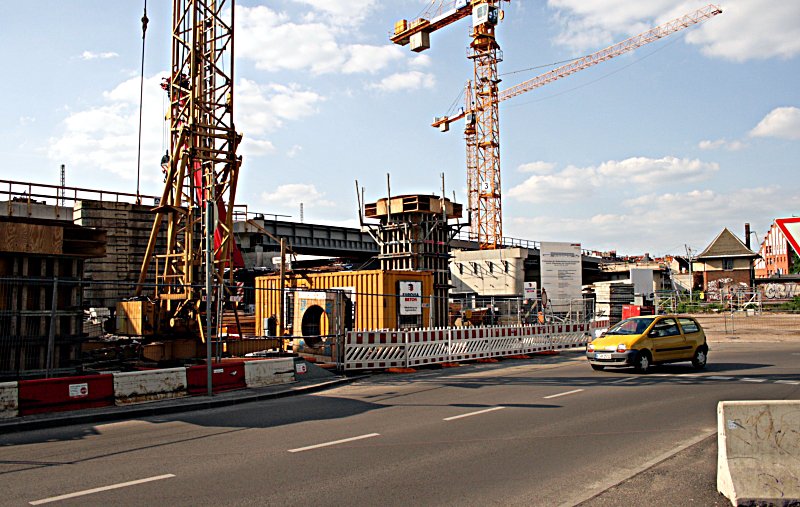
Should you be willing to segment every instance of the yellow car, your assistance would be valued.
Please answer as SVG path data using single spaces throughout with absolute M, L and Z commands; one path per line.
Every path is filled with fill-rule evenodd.
M 655 364 L 685 361 L 691 361 L 695 368 L 701 369 L 706 366 L 708 350 L 705 334 L 698 322 L 694 318 L 678 315 L 661 315 L 633 317 L 622 321 L 609 328 L 607 332 L 587 345 L 586 357 L 594 370 L 602 370 L 607 367 L 626 367 L 633 366 L 639 373 L 645 373 Z

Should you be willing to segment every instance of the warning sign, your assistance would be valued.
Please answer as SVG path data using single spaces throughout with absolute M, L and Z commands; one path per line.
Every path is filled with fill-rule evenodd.
M 69 398 L 78 398 L 87 397 L 89 393 L 88 383 L 84 383 L 80 384 L 69 384 Z
M 800 254 L 800 217 L 776 219 L 776 223 L 785 236 L 792 247 L 799 256 Z

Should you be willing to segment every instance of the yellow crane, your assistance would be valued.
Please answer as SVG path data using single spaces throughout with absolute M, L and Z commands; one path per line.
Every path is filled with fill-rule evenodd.
M 483 0 L 456 0 L 447 4 L 449 9 L 444 8 L 445 1 L 441 3 L 437 12 L 429 17 L 420 17 L 409 24 L 405 19 L 397 23 L 391 41 L 402 45 L 411 44 L 411 49 L 418 52 L 430 48 L 430 33 L 473 14 L 473 40 L 468 55 L 475 60 L 474 79 L 466 85 L 464 108 L 456 115 L 436 117 L 432 125 L 445 133 L 451 123 L 465 118 L 468 205 L 472 227 L 471 238 L 477 240 L 481 249 L 494 249 L 502 246 L 502 225 L 500 175 L 498 103 L 512 98 L 620 55 L 720 14 L 722 9 L 711 4 L 589 55 L 583 57 L 498 93 L 497 63 L 502 60 L 502 55 L 494 37 L 494 27 L 504 16 L 496 6 L 500 3 Z M 479 51 L 483 56 L 475 56 Z

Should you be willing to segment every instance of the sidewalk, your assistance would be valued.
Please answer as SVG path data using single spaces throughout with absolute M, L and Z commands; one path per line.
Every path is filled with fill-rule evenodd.
M 316 392 L 352 382 L 365 377 L 363 376 L 352 377 L 316 378 L 304 380 L 290 384 L 283 384 L 254 389 L 245 389 L 220 393 L 212 396 L 193 396 L 122 406 L 115 406 L 66 412 L 56 412 L 16 417 L 11 419 L 0 419 L 0 434 L 80 424 L 85 424 L 169 414 L 214 408 L 245 403 L 279 398 Z

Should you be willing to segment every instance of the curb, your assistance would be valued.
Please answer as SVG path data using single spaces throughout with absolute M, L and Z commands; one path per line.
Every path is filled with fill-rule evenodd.
M 61 415 L 48 414 L 44 417 L 26 416 L 18 417 L 14 420 L 0 421 L 0 434 L 27 431 L 73 425 L 94 423 L 169 414 L 214 408 L 312 393 L 347 384 L 367 377 L 367 375 L 340 378 L 277 390 L 273 387 L 260 388 L 271 392 L 257 392 L 250 394 L 240 390 L 217 394 L 210 399 L 206 396 L 191 397 L 178 400 L 146 403 L 139 406 L 117 407 L 84 410 L 77 412 L 66 412 Z M 162 406 L 155 406 L 161 402 Z

